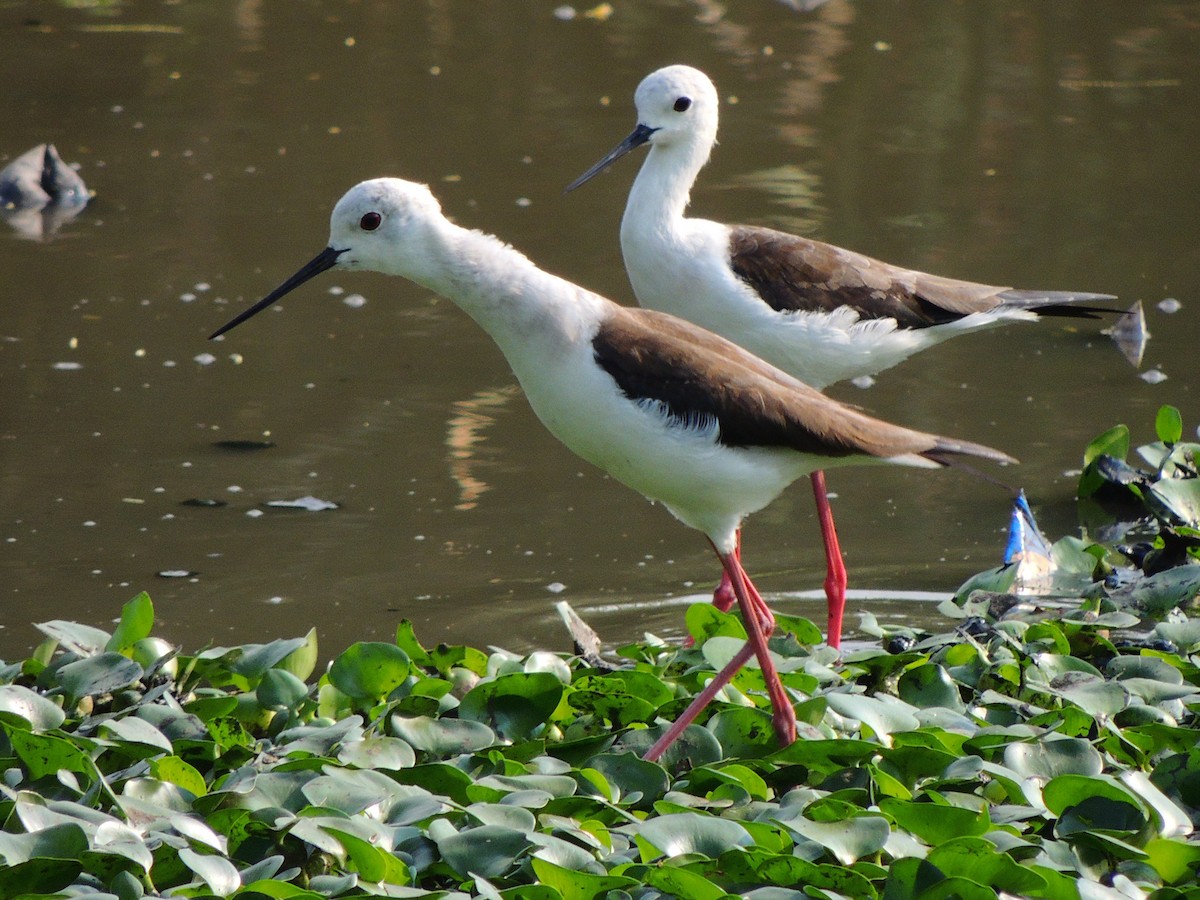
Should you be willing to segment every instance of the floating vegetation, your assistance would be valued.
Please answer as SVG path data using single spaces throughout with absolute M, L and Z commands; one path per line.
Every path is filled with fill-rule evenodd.
M 1128 464 L 1129 429 L 1113 428 L 1089 445 L 1079 493 L 1118 523 L 1111 546 L 1067 537 L 1046 548 L 1027 504 L 1018 506 L 1008 564 L 993 577 L 1037 559 L 1023 594 L 973 589 L 952 609 L 960 627 L 934 636 L 863 620 L 880 645 L 837 657 L 810 621 L 781 615 L 770 646 L 801 723 L 797 742 L 778 748 L 760 670 L 743 668 L 659 764 L 639 756 L 744 643 L 741 619 L 701 603 L 686 612 L 695 647 L 674 647 L 650 637 L 608 655 L 563 603 L 559 609 L 588 646 L 580 655 L 423 645 L 405 620 L 391 642 L 357 642 L 320 668 L 316 634 L 259 644 L 182 651 L 154 635 L 154 607 L 145 593 L 127 603 L 114 632 L 58 620 L 38 626 L 48 638 L 28 659 L 0 667 L 0 895 L 328 898 L 362 896 L 568 900 L 597 897 L 776 898 L 1189 898 L 1198 896 L 1200 796 L 1200 622 L 1184 610 L 1197 591 L 1196 444 L 1182 442 L 1182 417 L 1165 406 L 1157 420 L 1158 441 L 1138 448 L 1141 466 Z

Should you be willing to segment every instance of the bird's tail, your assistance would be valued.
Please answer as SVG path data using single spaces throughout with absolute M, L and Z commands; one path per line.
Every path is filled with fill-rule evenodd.
M 1007 307 L 1032 311 L 1039 315 L 1082 318 L 1098 318 L 1104 315 L 1118 315 L 1124 311 L 1120 310 L 1083 304 L 1116 300 L 1116 295 L 1067 291 L 1043 291 L 1010 289 L 997 295 Z

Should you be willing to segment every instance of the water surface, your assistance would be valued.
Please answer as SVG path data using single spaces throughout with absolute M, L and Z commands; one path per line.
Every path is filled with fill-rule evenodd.
M 1120 420 L 1147 441 L 1160 403 L 1179 405 L 1190 430 L 1200 421 L 1195 345 L 1200 336 L 1200 166 L 1200 7 L 1195 2 L 1079 0 L 934 4 L 888 0 L 833 0 L 806 14 L 778 2 L 613 2 L 610 17 L 563 16 L 552 1 L 47 3 L 3 2 L 3 158 L 51 140 L 97 193 L 86 212 L 41 242 L 0 232 L 0 598 L 0 656 L 21 655 L 39 638 L 31 622 L 66 617 L 105 626 L 137 590 L 153 595 L 164 634 L 190 647 L 294 636 L 316 625 L 327 653 L 358 639 L 387 639 L 407 616 L 424 640 L 566 648 L 552 605 L 563 598 L 594 619 L 606 641 L 681 631 L 681 598 L 706 591 L 717 570 L 704 539 L 563 450 L 535 421 L 491 341 L 451 304 L 400 280 L 367 274 L 328 274 L 216 344 L 205 336 L 324 247 L 330 206 L 355 181 L 387 173 L 429 183 L 458 222 L 498 234 L 552 271 L 629 304 L 616 231 L 637 156 L 568 197 L 561 189 L 633 127 L 632 89 L 653 67 L 683 61 L 709 72 L 723 96 L 721 143 L 692 195 L 695 215 L 788 228 L 918 269 L 1006 285 L 1103 291 L 1145 303 L 1152 338 L 1141 371 L 1161 369 L 1166 381 L 1144 381 L 1093 323 L 1061 320 L 999 330 L 946 344 L 884 374 L 867 390 L 839 384 L 831 392 L 888 419 L 997 446 L 1023 460 L 1002 476 L 1024 487 L 1050 536 L 1078 532 L 1072 477 L 1087 439 Z M 829 476 L 854 589 L 948 592 L 1000 556 L 1009 502 L 1003 491 L 964 474 L 882 469 L 842 470 Z M 809 490 L 800 483 L 746 527 L 746 566 L 787 612 L 824 618 L 816 590 L 824 571 Z M 854 601 L 893 620 L 936 622 L 930 601 Z M 311 496 L 340 504 L 328 511 L 264 509 L 262 503 Z M 219 442 L 266 442 L 261 449 L 230 449 Z M 1183 304 L 1173 315 L 1157 309 L 1169 297 Z

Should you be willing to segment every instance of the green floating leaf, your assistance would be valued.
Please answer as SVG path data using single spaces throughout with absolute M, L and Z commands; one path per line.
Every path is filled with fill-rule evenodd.
M 1130 445 L 1129 428 L 1124 425 L 1117 425 L 1101 434 L 1088 445 L 1084 453 L 1084 465 L 1077 491 L 1078 497 L 1083 498 L 1093 495 L 1106 481 L 1096 467 L 1096 461 L 1102 456 L 1110 456 L 1123 461 L 1128 453 Z
M 201 797 L 208 791 L 204 778 L 194 766 L 177 756 L 172 755 L 153 760 L 151 764 L 151 774 L 156 778 L 162 781 L 171 783 L 187 791 L 195 797 Z
M 881 900 L 917 900 L 925 895 L 927 890 L 945 879 L 945 875 L 935 866 L 924 859 L 915 857 L 905 857 L 894 861 L 889 867 L 881 898 Z
M 352 866 L 360 875 L 362 880 L 377 884 L 408 885 L 412 881 L 409 869 L 405 862 L 390 852 L 346 831 L 326 826 L 325 830 L 336 838 L 345 850 Z
M 380 642 L 360 642 L 350 646 L 333 661 L 328 676 L 331 683 L 346 696 L 362 700 L 378 700 L 386 697 L 404 682 L 411 670 L 411 663 L 407 654 L 396 645 Z
M 68 650 L 80 656 L 90 656 L 104 651 L 111 637 L 108 633 L 97 628 L 73 622 L 61 620 L 53 620 L 35 625 L 39 630 L 55 640 Z
M 205 882 L 213 893 L 221 897 L 228 896 L 240 887 L 241 881 L 236 868 L 225 857 L 198 853 L 188 848 L 179 849 L 179 857 L 182 862 Z
M 1026 866 L 1022 866 L 1006 853 L 1001 852 L 990 841 L 977 837 L 958 837 L 930 850 L 927 860 L 949 877 L 957 876 L 1002 891 L 1022 896 L 1034 895 L 1046 885 L 1046 879 Z
M 1169 405 L 1163 405 L 1157 412 L 1155 423 L 1155 429 L 1159 440 L 1166 444 L 1174 444 L 1181 440 L 1183 431 L 1183 422 L 1181 413 L 1176 407 Z
M 9 731 L 9 737 L 13 750 L 29 772 L 30 777 L 35 780 L 62 770 L 91 775 L 95 772 L 95 767 L 89 755 L 69 740 L 49 734 L 35 734 L 18 730 Z
M 1111 777 L 1106 775 L 1091 776 L 1074 774 L 1065 774 L 1052 779 L 1042 788 L 1043 800 L 1050 811 L 1056 815 L 1061 815 L 1068 807 L 1077 805 L 1089 798 L 1100 797 L 1138 807 L 1139 803 L 1135 794 Z
M 555 889 L 564 900 L 595 900 L 595 898 L 619 896 L 618 892 L 627 892 L 635 890 L 642 884 L 635 878 L 619 875 L 598 875 L 587 872 L 570 870 L 543 859 L 535 857 L 531 861 L 533 871 L 544 885 Z M 518 896 L 524 897 L 523 893 L 518 892 Z
M 494 680 L 480 682 L 462 700 L 459 707 L 459 717 L 487 724 L 509 741 L 528 739 L 545 724 L 557 708 L 563 696 L 564 684 L 552 674 L 544 672 L 519 672 L 500 676 Z
M 1088 776 L 1099 775 L 1103 768 L 1103 758 L 1088 741 L 1076 738 L 1062 738 L 1009 744 L 1004 751 L 1004 761 L 1006 766 L 1023 777 L 1038 777 L 1048 781 L 1060 775 L 1070 774 Z
M 824 847 L 841 863 L 848 866 L 860 859 L 878 853 L 884 847 L 891 833 L 888 820 L 879 815 L 857 815 L 840 821 L 819 822 L 802 817 L 786 820 L 781 823 L 790 830 Z
M 771 714 L 759 708 L 733 707 L 719 711 L 709 719 L 705 726 L 719 742 L 724 758 L 755 758 L 764 756 L 777 749 L 778 743 L 773 726 Z
M 937 664 L 928 664 L 914 667 L 903 673 L 898 682 L 898 692 L 901 699 L 919 709 L 929 709 L 935 707 L 941 707 L 961 711 L 965 708 L 958 687 L 943 667 Z
M 489 878 L 500 877 L 509 871 L 517 861 L 532 845 L 524 833 L 501 826 L 485 825 L 455 833 L 435 841 L 445 863 L 461 877 L 468 877 L 473 874 Z
M 254 682 L 269 669 L 281 663 L 293 653 L 306 646 L 306 639 L 300 638 L 276 640 L 266 644 L 250 644 L 240 648 L 241 652 L 228 668 Z
M 265 671 L 255 690 L 255 695 L 258 701 L 265 709 L 285 712 L 293 710 L 299 706 L 308 695 L 309 688 L 302 680 L 285 669 L 277 668 Z
M 826 697 L 832 710 L 845 717 L 857 720 L 867 727 L 885 744 L 889 744 L 892 732 L 916 730 L 920 724 L 913 707 L 901 700 L 887 695 L 871 696 L 855 694 L 829 693 Z
M 59 706 L 38 693 L 19 684 L 0 685 L 0 722 L 7 722 L 22 728 L 29 728 L 36 732 L 52 730 L 62 725 L 66 717 L 64 712 Z
M 651 846 L 652 852 L 643 849 L 643 861 L 648 862 L 660 856 L 674 857 L 693 853 L 715 858 L 732 846 L 751 846 L 754 842 L 747 830 L 740 824 L 731 820 L 693 813 L 679 813 L 660 816 L 646 820 L 638 827 L 637 836 Z
M 150 636 L 154 622 L 154 611 L 153 604 L 148 594 L 143 591 L 124 605 L 119 623 L 112 636 L 105 646 L 106 650 L 128 655 L 137 642 Z
M 76 859 L 51 858 L 40 857 L 0 868 L 0 896 L 5 898 L 23 896 L 34 897 L 52 895 L 72 884 L 82 871 L 83 865 Z
M 1083 797 L 1080 802 L 1065 809 L 1060 815 L 1054 830 L 1056 836 L 1063 837 L 1080 834 L 1090 835 L 1095 832 L 1135 834 L 1146 825 L 1146 816 L 1140 807 L 1132 803 L 1103 796 Z
M 916 802 L 895 798 L 887 798 L 880 801 L 879 807 L 899 828 L 914 835 L 931 846 L 938 846 L 956 837 L 984 835 L 992 828 L 987 808 L 977 811 L 965 808 L 930 802 Z
M 481 722 L 462 719 L 440 719 L 428 717 L 410 717 L 392 716 L 391 721 L 395 734 L 417 750 L 426 752 L 439 757 L 474 752 L 497 744 L 496 734 L 486 725 Z
M 102 695 L 127 687 L 141 679 L 143 670 L 141 666 L 119 653 L 103 652 L 98 655 L 81 659 L 63 666 L 57 673 L 60 684 L 65 692 L 73 698 Z
M 643 759 L 632 753 L 602 753 L 589 760 L 588 765 L 602 776 L 610 786 L 619 790 L 621 802 L 635 802 L 639 800 L 648 805 L 664 793 L 669 785 L 668 775 L 661 765 Z

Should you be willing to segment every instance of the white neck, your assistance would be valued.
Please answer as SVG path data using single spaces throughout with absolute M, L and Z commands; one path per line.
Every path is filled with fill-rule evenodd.
M 528 351 L 535 355 L 545 344 L 571 342 L 589 335 L 605 300 L 540 269 L 518 251 L 493 236 L 442 220 L 432 230 L 420 269 L 398 273 L 452 300 L 478 323 L 494 339 L 515 370 L 520 369 L 520 360 Z
M 639 231 L 669 232 L 682 220 L 690 199 L 690 190 L 696 178 L 708 159 L 713 144 L 703 141 L 692 141 L 665 145 L 652 145 L 631 189 L 622 221 L 622 234 L 635 234 Z

